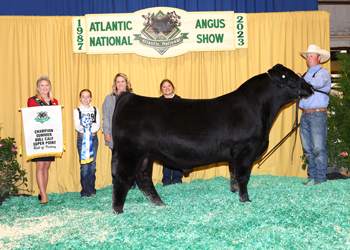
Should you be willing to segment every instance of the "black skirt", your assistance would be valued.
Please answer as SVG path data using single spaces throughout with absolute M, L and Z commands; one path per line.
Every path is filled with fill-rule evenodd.
M 38 158 L 35 158 L 30 161 L 36 162 L 49 161 L 55 161 L 55 157 L 42 157 Z

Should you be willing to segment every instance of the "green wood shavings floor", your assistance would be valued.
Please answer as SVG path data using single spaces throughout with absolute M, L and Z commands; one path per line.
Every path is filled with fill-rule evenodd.
M 117 215 L 112 213 L 112 186 L 98 190 L 95 197 L 81 198 L 79 193 L 49 194 L 51 200 L 48 204 L 40 205 L 37 197 L 20 196 L 5 200 L 0 209 L 0 249 L 162 249 L 350 249 L 350 180 L 333 180 L 316 186 L 312 185 L 305 186 L 301 184 L 305 179 L 294 177 L 281 177 L 264 175 L 251 177 L 248 187 L 251 203 L 243 203 L 239 202 L 237 193 L 232 193 L 229 189 L 229 180 L 222 177 L 206 180 L 195 180 L 191 182 L 163 187 L 158 183 L 156 189 L 167 206 L 157 207 L 149 203 L 138 189 L 129 191 L 124 208 L 125 213 Z

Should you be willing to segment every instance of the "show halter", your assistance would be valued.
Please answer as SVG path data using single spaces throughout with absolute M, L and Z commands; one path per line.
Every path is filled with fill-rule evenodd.
M 301 79 L 301 77 L 299 81 L 299 86 L 298 91 L 297 89 L 298 95 L 296 101 L 296 119 L 292 129 L 275 147 L 271 150 L 260 160 L 258 164 L 260 166 L 257 168 L 260 168 L 261 162 L 266 158 L 278 147 L 283 143 L 286 138 L 296 130 L 295 139 L 295 140 L 292 151 L 292 161 L 293 159 L 293 154 L 296 142 L 297 136 L 297 129 L 300 125 L 300 123 L 298 123 L 298 113 L 300 97 Z M 283 88 L 286 85 L 278 83 L 272 79 L 272 78 L 268 71 L 267 74 L 271 80 L 272 81 L 279 86 Z M 320 90 L 314 89 L 312 90 L 323 94 L 329 95 L 329 93 Z M 313 75 L 314 78 L 318 71 Z M 284 78 L 284 75 L 281 77 Z M 303 77 L 305 75 L 304 73 Z
M 296 89 L 297 93 L 296 104 L 296 118 L 291 131 L 271 150 L 260 160 L 258 164 L 260 166 L 257 168 L 260 168 L 261 162 L 271 154 L 275 149 L 281 145 L 288 136 L 296 130 L 295 139 L 295 140 L 292 151 L 292 161 L 293 159 L 293 154 L 296 143 L 297 137 L 297 130 L 300 124 L 298 122 L 298 113 L 300 97 L 301 79 L 300 77 L 298 89 Z M 269 72 L 267 72 L 267 74 L 271 80 L 273 82 L 282 88 L 286 86 L 286 85 L 278 83 L 272 79 L 272 78 Z M 282 78 L 285 78 L 285 75 L 282 75 Z M 291 88 L 288 86 L 287 86 L 287 87 Z
M 81 153 L 81 164 L 86 164 L 92 162 L 94 158 L 92 143 L 92 135 L 91 130 L 92 120 L 89 115 L 82 115 L 81 120 L 80 120 L 83 127 L 83 139 Z

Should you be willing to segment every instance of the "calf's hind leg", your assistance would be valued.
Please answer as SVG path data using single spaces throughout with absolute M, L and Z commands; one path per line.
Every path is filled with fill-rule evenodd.
M 237 191 L 238 191 L 238 186 L 235 176 L 233 163 L 229 163 L 230 177 L 230 189 L 233 193 Z
M 137 172 L 136 177 L 136 179 L 138 186 L 141 191 L 146 197 L 150 202 L 158 206 L 162 206 L 166 205 L 164 204 L 156 190 L 152 181 L 153 160 L 153 158 L 151 157 L 146 157 L 143 161 L 141 167 L 141 169 Z

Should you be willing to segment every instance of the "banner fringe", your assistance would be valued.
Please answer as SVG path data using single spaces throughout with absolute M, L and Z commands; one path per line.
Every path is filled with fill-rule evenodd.
M 36 158 L 47 157 L 60 157 L 60 158 L 62 157 L 62 153 L 61 152 L 57 152 L 55 153 L 42 153 L 33 155 L 27 156 L 27 161 L 29 161 Z
M 94 157 L 89 158 L 91 159 L 82 160 L 81 163 L 82 165 L 85 164 L 89 163 L 93 161 Z

